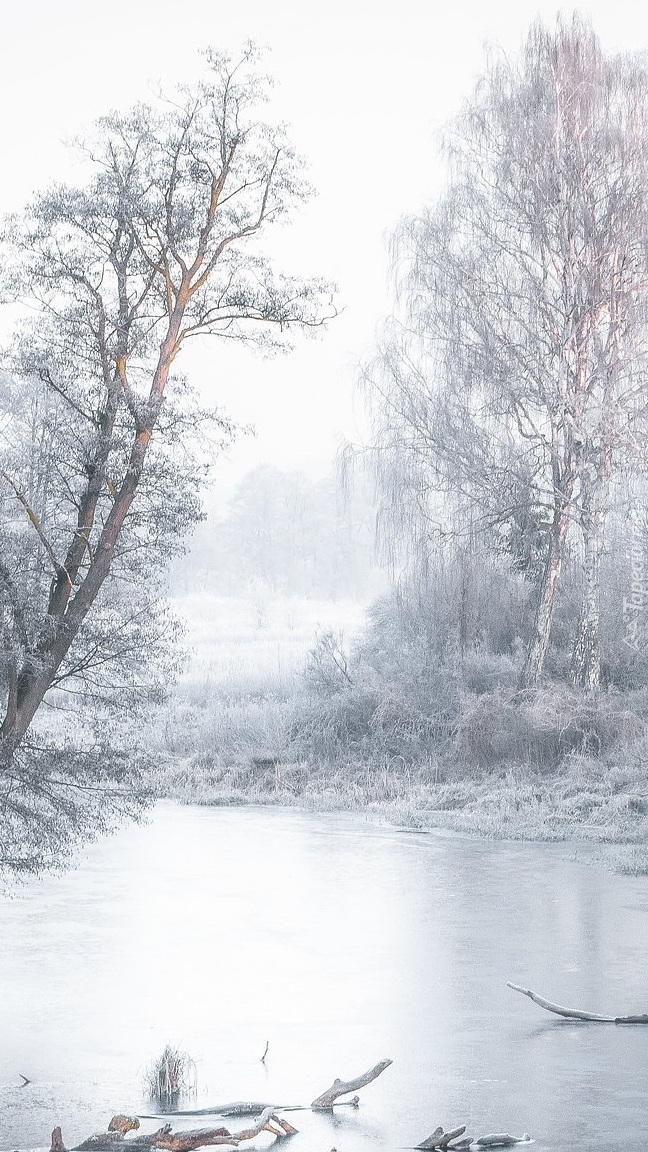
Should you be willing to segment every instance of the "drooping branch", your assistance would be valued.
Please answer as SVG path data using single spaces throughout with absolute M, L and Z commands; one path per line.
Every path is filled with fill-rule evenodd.
M 529 989 L 524 988 L 512 982 L 507 982 L 508 987 L 526 996 L 541 1007 L 564 1018 L 588 1022 L 623 1024 L 648 1024 L 648 1013 L 619 1016 L 605 1015 L 569 1008 L 553 1003 Z
M 339 1096 L 354 1092 L 370 1083 L 380 1075 L 392 1063 L 392 1059 L 385 1059 L 374 1066 L 366 1072 L 354 1079 L 344 1082 L 337 1077 L 330 1088 L 315 1099 L 311 1104 L 312 1109 L 324 1109 L 331 1108 Z

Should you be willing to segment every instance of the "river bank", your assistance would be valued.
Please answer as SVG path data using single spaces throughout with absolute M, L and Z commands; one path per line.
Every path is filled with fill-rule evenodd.
M 199 761 L 168 762 L 159 782 L 161 795 L 187 803 L 206 805 L 277 805 L 316 811 L 367 811 L 395 826 L 422 831 L 442 829 L 487 839 L 548 842 L 583 841 L 619 846 L 617 852 L 606 852 L 605 861 L 617 871 L 638 875 L 648 874 L 648 783 L 642 764 L 617 766 L 573 756 L 556 774 L 534 771 L 527 766 L 472 776 L 458 774 L 440 781 L 433 770 L 422 767 L 355 765 L 330 766 L 283 762 L 269 758 L 228 766 L 206 763 L 202 756 Z
M 396 826 L 421 830 L 441 828 L 492 840 L 586 841 L 617 845 L 613 866 L 624 872 L 648 875 L 648 691 L 581 693 L 561 682 L 522 697 L 515 692 L 515 670 L 509 662 L 476 657 L 466 663 L 461 684 L 449 674 L 407 685 L 395 676 L 381 678 L 365 671 L 353 682 L 348 673 L 342 634 L 329 630 L 343 622 L 347 635 L 357 635 L 363 618 L 358 605 L 271 599 L 255 615 L 249 602 L 201 595 L 181 602 L 195 656 L 149 736 L 158 767 L 155 785 L 158 796 L 203 805 L 274 805 L 318 811 L 366 811 Z

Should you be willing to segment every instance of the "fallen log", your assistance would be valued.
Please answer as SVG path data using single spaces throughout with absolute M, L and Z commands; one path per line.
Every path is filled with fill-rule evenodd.
M 512 982 L 507 982 L 508 987 L 529 998 L 541 1007 L 564 1018 L 588 1022 L 612 1023 L 617 1024 L 648 1024 L 648 1014 L 637 1014 L 622 1016 L 603 1015 L 565 1007 L 554 1003 L 548 1000 L 529 989 L 524 988 Z
M 268 1107 L 272 1107 L 281 1112 L 294 1111 L 306 1111 L 311 1110 L 311 1106 L 294 1104 L 288 1105 L 278 1105 L 265 1102 L 240 1102 L 222 1107 L 214 1106 L 199 1109 L 183 1110 L 173 1110 L 173 1117 L 185 1117 L 215 1116 L 226 1119 L 257 1115 Z M 349 1100 L 338 1100 L 331 1107 L 337 1108 L 347 1106 L 357 1107 L 360 1101 L 360 1097 L 356 1095 Z M 140 1113 L 140 1119 L 160 1119 L 169 1113 L 148 1114 Z
M 142 1134 L 126 1142 L 122 1132 L 109 1128 L 106 1133 L 94 1134 L 78 1145 L 73 1147 L 69 1152 L 112 1152 L 116 1149 L 122 1151 L 127 1144 L 128 1149 L 151 1149 L 157 1147 L 157 1140 L 171 1132 L 171 1124 L 167 1125 L 150 1134 Z M 50 1152 L 68 1152 L 63 1141 L 60 1127 L 56 1127 L 53 1131 Z
M 122 1145 L 124 1141 L 124 1136 L 122 1132 L 109 1129 L 107 1132 L 95 1134 L 89 1137 L 84 1141 L 75 1147 L 74 1152 L 106 1152 Z M 147 1139 L 144 1137 L 138 1137 L 139 1141 Z
M 312 1101 L 310 1108 L 315 1109 L 328 1109 L 332 1107 L 339 1096 L 354 1092 L 372 1082 L 388 1067 L 392 1064 L 392 1059 L 387 1059 L 380 1062 L 366 1072 L 352 1080 L 346 1081 L 336 1078 L 330 1088 Z
M 298 1130 L 277 1115 L 279 1111 L 306 1110 L 306 1106 L 269 1104 L 255 1101 L 239 1101 L 223 1105 L 174 1113 L 178 1116 L 216 1115 L 223 1118 L 251 1115 L 259 1117 L 250 1129 L 232 1133 L 225 1127 L 200 1129 L 174 1133 L 169 1123 L 151 1134 L 125 1138 L 126 1134 L 139 1127 L 139 1120 L 119 1114 L 113 1117 L 106 1132 L 91 1136 L 70 1152 L 119 1152 L 158 1149 L 168 1152 L 192 1152 L 201 1146 L 224 1145 L 238 1146 L 240 1142 L 252 1139 L 262 1131 L 266 1131 L 278 1138 L 294 1135 Z M 338 1097 L 360 1089 L 373 1081 L 393 1062 L 387 1058 L 359 1076 L 346 1082 L 337 1078 L 329 1089 L 316 1098 L 309 1107 L 313 1109 L 330 1109 L 341 1105 L 358 1106 L 359 1096 L 337 1103 Z M 67 1152 L 59 1126 L 53 1130 L 50 1152 Z M 149 1120 L 160 1117 L 142 1115 Z
M 265 1130 L 280 1139 L 296 1134 L 297 1130 L 288 1122 L 277 1115 L 273 1106 L 267 1106 L 252 1127 L 233 1133 L 225 1127 L 197 1129 L 174 1133 L 169 1123 L 152 1133 L 139 1135 L 128 1140 L 124 1134 L 140 1126 L 137 1120 L 122 1116 L 113 1117 L 107 1132 L 94 1135 L 73 1148 L 70 1152 L 129 1152 L 133 1149 L 160 1150 L 164 1152 L 193 1152 L 200 1147 L 222 1145 L 237 1147 L 240 1143 L 254 1138 Z M 67 1152 L 63 1140 L 60 1127 L 53 1129 L 50 1152 Z
M 161 1129 L 157 1134 L 154 1142 L 149 1146 L 153 1149 L 163 1149 L 169 1152 L 189 1152 L 203 1146 L 227 1145 L 236 1147 L 239 1143 L 226 1128 L 211 1129 L 204 1128 L 175 1134 L 172 1130 Z
M 250 1128 L 232 1134 L 226 1129 L 198 1129 L 190 1131 L 174 1133 L 169 1131 L 158 1138 L 153 1147 L 168 1152 L 193 1152 L 200 1147 L 227 1144 L 236 1147 L 242 1142 L 253 1139 L 263 1131 L 269 1132 L 276 1137 L 283 1137 L 294 1134 L 296 1130 L 275 1116 L 272 1107 L 267 1107 L 258 1119 L 256 1124 Z
M 267 1101 L 263 1102 L 255 1101 L 239 1101 L 220 1105 L 215 1105 L 199 1109 L 179 1110 L 174 1110 L 173 1115 L 179 1117 L 214 1115 L 224 1118 L 232 1118 L 250 1116 L 257 1116 L 269 1107 L 282 1112 L 286 1111 L 305 1110 L 307 1106 L 297 1105 L 277 1105 Z M 144 1119 L 156 1119 L 169 1113 L 148 1114 L 140 1113 L 140 1117 Z

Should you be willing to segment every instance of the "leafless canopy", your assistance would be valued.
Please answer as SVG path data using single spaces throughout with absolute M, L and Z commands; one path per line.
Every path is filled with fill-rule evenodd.
M 0 863 L 28 869 L 53 858 L 74 835 L 111 810 L 105 798 L 132 768 L 133 756 L 105 734 L 105 699 L 128 712 L 145 691 L 143 667 L 173 627 L 151 607 L 162 566 L 199 510 L 198 493 L 202 470 L 195 448 L 210 432 L 222 444 L 234 431 L 223 413 L 203 411 L 176 370 L 176 360 L 188 340 L 210 335 L 274 347 L 288 327 L 318 327 L 333 310 L 328 286 L 279 274 L 256 244 L 257 234 L 288 216 L 310 191 L 283 130 L 261 120 L 258 110 L 268 96 L 268 82 L 259 74 L 257 52 L 248 47 L 238 62 L 209 51 L 203 78 L 168 97 L 98 121 L 93 139 L 81 145 L 83 184 L 50 187 L 5 228 L 5 292 L 22 304 L 24 316 L 0 386 L 0 512 L 2 519 L 0 670 L 6 705 L 0 731 Z M 42 704 L 60 703 L 64 691 L 74 713 L 63 740 L 44 733 Z
M 598 569 L 608 487 L 614 471 L 643 452 L 648 405 L 648 70 L 639 56 L 606 57 L 589 25 L 576 15 L 550 29 L 535 23 L 517 60 L 495 55 L 465 108 L 447 133 L 448 187 L 437 206 L 402 221 L 393 239 L 400 317 L 388 324 L 377 360 L 366 374 L 376 425 L 376 458 L 397 530 L 407 533 L 417 524 L 419 542 L 458 508 L 468 509 L 472 522 L 506 535 L 522 508 L 544 534 L 543 567 L 522 682 L 527 688 L 538 682 L 547 648 L 556 589 L 568 530 L 575 524 L 582 530 L 586 569 L 581 651 L 576 661 L 575 678 L 591 687 L 597 680 L 601 658 L 597 651 Z

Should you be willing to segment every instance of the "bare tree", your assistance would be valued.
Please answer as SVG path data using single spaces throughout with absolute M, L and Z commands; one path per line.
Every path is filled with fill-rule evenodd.
M 567 537 L 576 522 L 582 527 L 585 592 L 573 663 L 574 680 L 591 688 L 600 680 L 599 579 L 610 475 L 642 445 L 648 395 L 647 333 L 648 297 L 648 71 L 639 57 L 605 57 L 591 28 L 576 15 L 551 30 L 536 22 L 517 61 L 495 57 L 448 137 L 449 189 L 437 207 L 401 223 L 394 241 L 405 314 L 396 336 L 388 334 L 380 365 L 371 375 L 380 431 L 399 428 L 391 443 L 408 485 L 429 508 L 429 491 L 460 493 L 484 524 L 510 525 L 522 506 L 542 539 L 542 557 L 533 622 L 520 681 L 522 688 L 536 686 L 544 668 Z
M 12 867 L 34 868 L 54 856 L 76 829 L 88 830 L 106 806 L 104 785 L 125 775 L 126 752 L 113 772 L 106 767 L 108 740 L 93 733 L 76 742 L 73 755 L 56 755 L 39 740 L 38 710 L 82 678 L 85 702 L 103 686 L 129 697 L 134 684 L 110 684 L 110 650 L 142 659 L 159 629 L 147 595 L 186 527 L 197 514 L 200 469 L 192 448 L 211 423 L 174 368 L 186 341 L 205 335 L 278 347 L 284 328 L 321 326 L 331 298 L 326 284 L 277 275 L 263 253 L 250 247 L 259 232 L 287 215 L 310 192 L 283 131 L 259 120 L 258 108 L 267 96 L 267 81 L 257 73 L 257 54 L 250 47 L 238 62 L 209 52 L 205 79 L 149 106 L 100 120 L 95 139 L 82 148 L 87 181 L 80 187 L 57 186 L 37 197 L 22 217 L 11 220 L 5 237 L 6 287 L 30 309 L 16 339 L 2 395 L 2 508 L 5 536 L 0 573 L 2 585 L 2 657 L 6 697 L 0 732 L 0 858 Z M 221 441 L 233 433 L 229 422 L 217 412 L 210 421 Z

